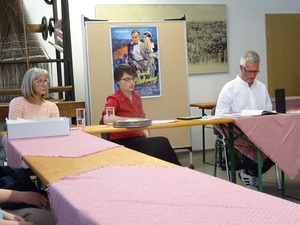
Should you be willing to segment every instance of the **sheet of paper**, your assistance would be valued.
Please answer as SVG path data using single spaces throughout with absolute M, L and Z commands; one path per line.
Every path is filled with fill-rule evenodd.
M 230 117 L 228 116 L 220 116 L 222 115 L 217 116 L 207 115 L 209 116 L 204 116 L 203 115 L 202 120 L 211 120 L 225 118 Z
M 276 114 L 276 111 L 259 110 L 248 109 L 244 109 L 246 110 L 242 110 L 241 115 L 242 116 L 256 116 L 265 115 Z
M 176 122 L 176 120 L 152 120 L 152 124 L 160 124 L 169 123 Z
M 287 110 L 286 114 L 287 113 L 300 113 L 300 110 Z

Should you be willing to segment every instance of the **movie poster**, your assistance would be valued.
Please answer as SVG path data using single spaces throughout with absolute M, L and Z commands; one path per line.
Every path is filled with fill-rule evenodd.
M 127 26 L 125 27 L 111 27 L 110 34 L 111 32 L 112 59 L 113 71 L 115 67 L 121 64 L 129 64 L 135 68 L 136 74 L 136 81 L 135 90 L 144 98 L 157 97 L 161 96 L 161 79 L 159 61 L 159 51 L 158 44 L 159 46 L 157 26 Z M 118 90 L 118 86 L 114 84 L 114 91 Z

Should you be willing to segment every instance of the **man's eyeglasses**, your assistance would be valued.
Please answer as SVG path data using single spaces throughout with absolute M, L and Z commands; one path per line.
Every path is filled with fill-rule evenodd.
M 48 85 L 50 82 L 47 78 L 46 80 L 36 80 L 32 82 L 36 83 L 41 86 L 44 84 Z
M 128 77 L 120 80 L 123 80 L 128 83 L 131 82 L 135 82 L 138 80 L 136 78 L 132 78 Z
M 261 70 L 246 70 L 245 67 L 243 67 L 246 74 L 248 75 L 253 74 L 257 75 L 260 71 Z

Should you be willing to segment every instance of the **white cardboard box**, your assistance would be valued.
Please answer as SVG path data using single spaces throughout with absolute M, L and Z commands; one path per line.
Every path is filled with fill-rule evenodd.
M 64 117 L 59 117 L 57 118 L 34 119 L 23 119 L 11 120 L 7 119 L 6 121 L 7 125 L 7 131 L 8 139 L 26 138 L 39 137 L 53 136 L 68 135 L 70 134 L 70 123 L 68 118 Z

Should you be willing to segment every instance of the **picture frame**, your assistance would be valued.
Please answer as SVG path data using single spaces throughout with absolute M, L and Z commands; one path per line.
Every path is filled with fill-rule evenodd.
M 185 4 L 164 5 L 146 4 L 144 5 L 96 5 L 96 19 L 112 21 L 130 21 L 143 20 L 147 21 L 164 20 L 173 20 L 185 18 L 187 26 L 187 39 L 188 59 L 189 75 L 197 74 L 224 73 L 228 72 L 227 30 L 227 23 L 226 4 L 209 4 L 205 5 L 199 4 L 183 5 Z M 170 34 L 171 36 L 176 37 L 176 34 Z
M 143 26 L 126 26 L 111 26 L 110 28 L 112 61 L 112 72 L 118 66 L 122 64 L 130 64 L 134 69 L 136 74 L 135 91 L 139 93 L 142 98 L 146 98 L 161 97 L 161 82 L 159 48 L 159 44 L 158 31 L 156 26 L 151 26 L 147 25 Z M 118 85 L 114 82 L 114 92 L 118 90 Z M 133 32 L 138 37 L 135 41 L 132 37 Z

